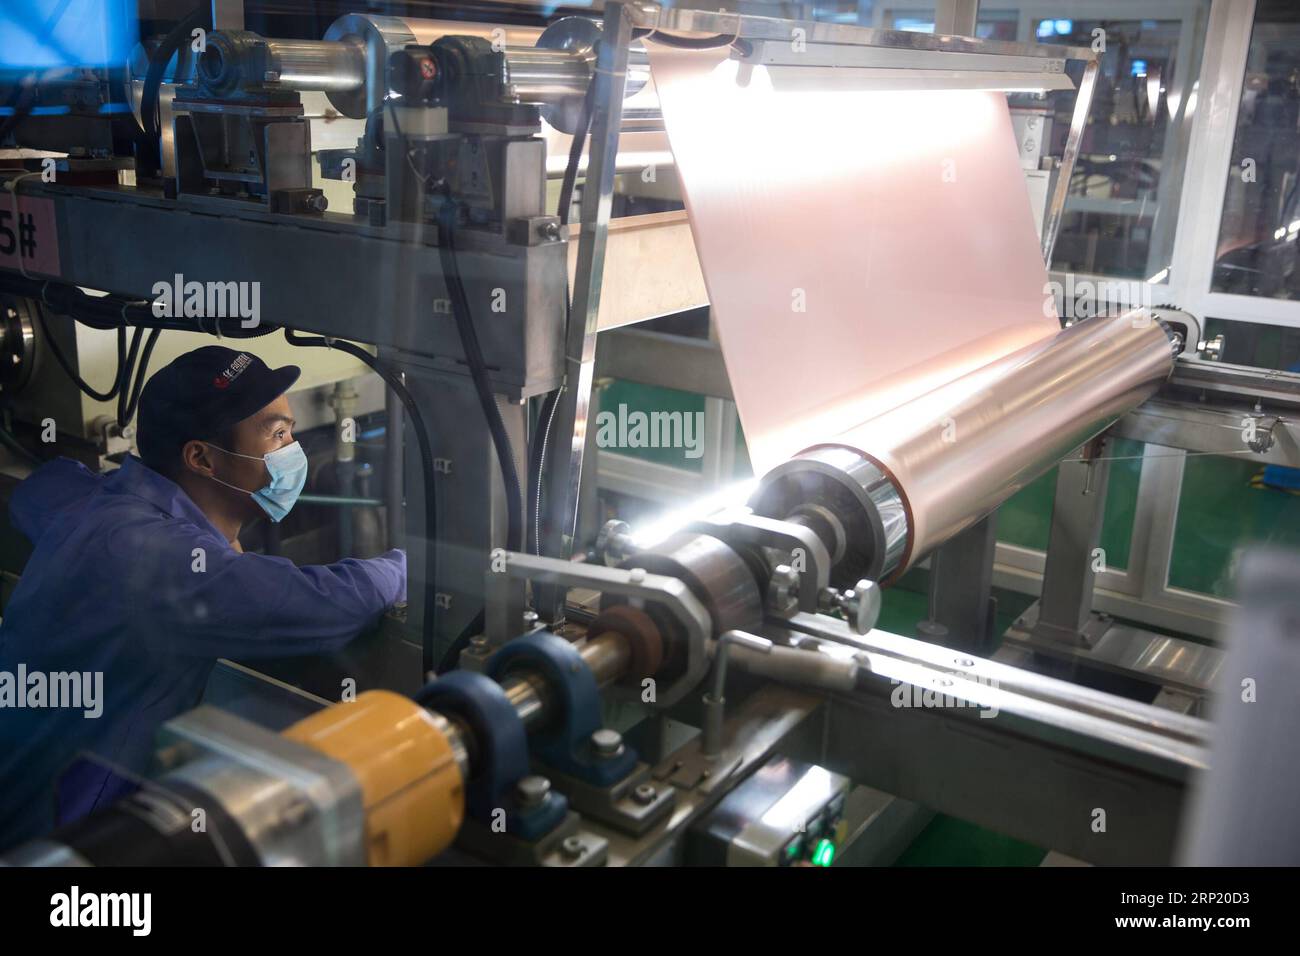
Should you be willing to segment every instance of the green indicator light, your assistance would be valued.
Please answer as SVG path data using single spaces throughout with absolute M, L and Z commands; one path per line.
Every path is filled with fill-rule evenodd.
M 822 839 L 817 845 L 812 858 L 812 863 L 817 866 L 825 867 L 829 867 L 833 860 L 835 853 L 835 847 L 831 840 L 827 839 Z

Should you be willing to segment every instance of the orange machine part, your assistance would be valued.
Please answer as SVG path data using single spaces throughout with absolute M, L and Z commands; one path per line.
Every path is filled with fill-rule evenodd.
M 368 691 L 354 701 L 337 704 L 299 722 L 284 731 L 284 736 L 296 740 L 348 765 L 360 784 L 365 812 L 368 862 L 373 866 L 421 865 L 447 847 L 455 839 L 464 814 L 464 783 L 449 740 L 425 710 L 410 699 L 389 691 Z

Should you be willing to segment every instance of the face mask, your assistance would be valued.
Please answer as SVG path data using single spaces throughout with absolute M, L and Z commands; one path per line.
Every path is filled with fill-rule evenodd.
M 249 494 L 274 522 L 280 522 L 291 510 L 305 486 L 308 470 L 308 460 L 299 442 L 295 441 L 261 457 L 238 454 L 208 443 L 212 447 L 230 455 L 264 462 L 270 477 L 270 483 L 263 488 L 250 492 L 211 476 L 213 480 L 229 488 Z

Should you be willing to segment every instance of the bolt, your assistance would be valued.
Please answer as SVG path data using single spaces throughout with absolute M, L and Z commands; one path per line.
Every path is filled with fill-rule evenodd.
M 307 209 L 319 213 L 324 213 L 328 207 L 328 201 L 323 193 L 309 197 L 306 202 Z
M 597 756 L 603 759 L 610 759 L 620 756 L 624 751 L 624 745 L 621 735 L 615 730 L 608 728 L 603 728 L 593 732 L 590 739 L 592 746 Z
M 780 564 L 773 568 L 768 584 L 767 597 L 768 610 L 779 617 L 790 617 L 798 608 L 798 597 L 800 581 L 800 575 L 788 565 Z
M 551 789 L 551 783 L 546 777 L 535 775 L 528 775 L 519 780 L 515 789 L 516 798 L 523 807 L 529 809 L 541 806 L 547 798 Z
M 969 658 L 959 658 L 954 661 L 959 666 L 968 668 L 974 666 L 974 660 Z
M 564 856 L 571 860 L 576 860 L 582 857 L 586 850 L 585 844 L 580 837 L 572 836 L 565 839 L 561 845 L 561 850 Z
M 526 630 L 531 630 L 536 626 L 539 620 L 539 616 L 537 612 L 532 610 L 525 610 L 523 614 L 523 625 Z
M 646 572 L 644 568 L 633 568 L 629 573 L 629 582 L 636 584 L 640 584 L 644 582 L 646 576 Z
M 561 231 L 558 222 L 553 220 L 543 223 L 539 230 L 542 237 L 548 240 L 553 241 L 560 239 L 561 235 Z
M 647 783 L 637 786 L 633 793 L 633 799 L 639 804 L 644 806 L 649 805 L 653 802 L 657 795 L 657 791 L 655 787 Z

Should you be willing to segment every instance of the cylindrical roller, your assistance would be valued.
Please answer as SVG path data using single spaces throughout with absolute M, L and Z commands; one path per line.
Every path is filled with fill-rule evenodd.
M 345 92 L 360 89 L 365 82 L 365 53 L 360 44 L 263 38 L 247 31 L 222 31 L 210 34 L 198 64 L 198 77 L 205 89 L 215 96 L 228 96 L 242 89 L 259 88 Z
M 335 705 L 296 723 L 282 733 L 347 765 L 356 777 L 362 792 L 366 821 L 366 844 L 369 865 L 420 865 L 439 853 L 453 841 L 462 822 L 464 809 L 464 781 L 448 736 L 429 712 L 408 698 L 386 691 L 368 691 L 352 701 Z
M 683 581 L 709 612 L 714 636 L 730 630 L 755 630 L 762 620 L 762 601 L 755 572 L 737 552 L 719 538 L 692 532 L 677 532 L 649 549 L 638 553 L 621 564 L 622 568 L 640 568 L 651 573 L 675 577 Z M 665 634 L 665 654 L 670 664 L 674 657 L 671 624 L 655 619 Z
M 829 442 L 811 447 L 767 474 L 751 503 L 760 514 L 783 518 L 807 503 L 822 505 L 836 515 L 847 534 L 846 556 L 834 570 L 837 583 L 848 584 L 863 576 L 889 584 L 932 549 L 962 531 L 1153 394 L 1170 373 L 1181 342 L 1148 310 L 1138 309 L 1116 318 L 1088 320 L 959 378 L 852 429 Z

